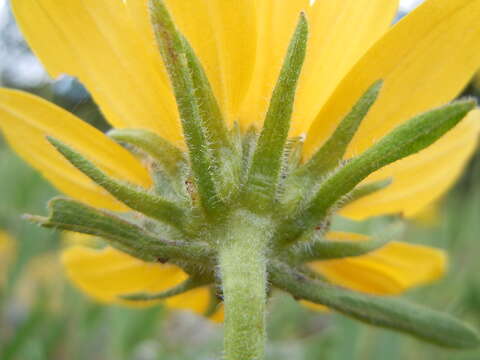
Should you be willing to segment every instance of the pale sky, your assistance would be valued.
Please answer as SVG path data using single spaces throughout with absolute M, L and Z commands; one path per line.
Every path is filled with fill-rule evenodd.
M 424 1 L 422 0 L 401 0 L 400 2 L 400 6 L 401 10 L 406 11 L 410 11 L 422 2 Z
M 401 0 L 400 3 L 401 4 L 400 6 L 402 10 L 407 11 L 411 10 L 412 9 L 424 0 Z M 4 6 L 7 0 L 0 0 L 0 9 Z M 313 3 L 314 0 L 312 0 Z
M 401 0 L 400 2 L 402 7 L 408 8 L 416 6 L 418 4 L 424 0 Z M 5 4 L 7 0 L 0 0 L 0 7 L 1 7 Z

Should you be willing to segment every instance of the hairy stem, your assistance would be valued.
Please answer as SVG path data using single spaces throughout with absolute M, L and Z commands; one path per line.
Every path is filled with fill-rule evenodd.
M 266 336 L 265 325 L 265 314 L 267 293 L 266 282 L 267 278 L 265 250 L 269 234 L 268 227 L 265 222 L 248 213 L 237 214 L 226 228 L 227 238 L 220 251 L 219 261 L 226 316 L 224 345 L 225 359 L 230 360 L 263 360 L 264 356 Z

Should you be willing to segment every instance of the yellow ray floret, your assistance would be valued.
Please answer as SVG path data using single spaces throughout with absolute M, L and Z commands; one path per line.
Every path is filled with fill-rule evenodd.
M 426 2 L 388 31 L 358 62 L 340 84 L 316 118 L 309 131 L 305 149 L 307 157 L 330 135 L 338 123 L 371 84 L 381 78 L 385 81 L 379 98 L 356 135 L 349 152 L 349 156 L 357 154 L 369 147 L 397 125 L 422 112 L 450 101 L 458 94 L 480 66 L 480 51 L 478 51 L 480 4 L 479 0 L 431 0 Z
M 228 1 L 222 0 L 192 0 L 188 1 L 178 0 L 167 0 L 166 3 L 179 28 L 191 43 L 204 67 L 227 121 L 231 125 L 232 121 L 237 120 L 237 113 L 244 98 L 252 77 L 253 66 L 255 58 L 257 29 L 255 25 L 257 0 Z M 132 0 L 137 2 L 143 0 Z
M 6 275 L 8 270 L 8 266 L 12 263 L 15 251 L 15 243 L 13 239 L 5 232 L 0 231 L 0 288 L 4 285 L 6 279 Z
M 373 144 L 394 127 L 416 114 L 449 101 L 459 93 L 480 65 L 480 52 L 478 48 L 480 29 L 477 25 L 480 14 L 480 1 L 462 0 L 429 0 L 386 33 L 358 62 L 340 84 L 320 112 L 309 130 L 304 150 L 307 158 L 329 136 L 343 116 L 370 84 L 379 79 L 384 79 L 384 84 L 380 97 L 363 123 L 350 146 L 348 157 L 358 154 Z M 387 189 L 355 203 L 345 210 L 345 215 L 358 218 L 389 213 L 402 213 L 410 217 L 441 196 L 455 181 L 474 150 L 477 142 L 479 129 L 478 113 L 474 113 L 469 120 L 461 124 L 437 144 L 419 154 L 396 163 L 372 175 L 369 180 L 393 177 L 393 184 Z M 454 148 L 456 154 L 446 152 Z
M 397 0 L 351 0 L 338 2 L 332 1 L 317 1 L 313 4 L 310 0 L 289 1 L 261 0 L 257 2 L 257 18 L 258 28 L 256 61 L 253 79 L 239 119 L 245 128 L 253 123 L 260 127 L 264 118 L 272 91 L 279 73 L 290 38 L 301 11 L 305 11 L 311 27 L 306 60 L 297 94 L 295 111 L 293 117 L 292 132 L 299 133 L 306 130 L 309 124 L 333 89 L 351 67 L 373 42 L 379 38 L 389 26 L 397 8 Z
M 463 121 L 436 143 L 417 154 L 394 163 L 371 175 L 365 182 L 376 181 L 389 178 L 393 178 L 393 183 L 385 189 L 350 204 L 341 211 L 342 215 L 356 219 L 361 219 L 371 216 L 376 216 L 384 214 L 402 214 L 409 217 L 414 216 L 428 205 L 438 200 L 455 182 L 462 173 L 468 160 L 477 148 L 480 125 L 480 110 L 474 110 Z
M 101 250 L 92 249 L 81 246 L 75 246 L 65 250 L 62 255 L 62 260 L 71 281 L 83 291 L 96 300 L 109 304 L 118 304 L 136 307 L 148 306 L 163 302 L 170 308 L 190 310 L 202 315 L 208 308 L 211 296 L 209 289 L 204 287 L 192 290 L 186 293 L 163 300 L 147 301 L 140 302 L 120 299 L 120 296 L 138 293 L 157 293 L 166 290 L 179 284 L 188 277 L 181 269 L 173 265 L 148 263 L 142 261 L 109 247 Z
M 359 291 L 379 295 L 394 295 L 402 293 L 410 288 L 437 280 L 444 275 L 447 265 L 447 259 L 445 251 L 425 246 L 393 241 L 382 248 L 366 255 L 357 257 L 335 260 L 321 261 L 312 263 L 312 267 L 334 283 Z M 366 241 L 370 238 L 364 235 L 338 232 L 332 232 L 327 237 L 328 241 Z M 348 273 L 349 280 L 342 277 Z
M 0 89 L 0 127 L 9 143 L 22 158 L 39 171 L 60 190 L 74 198 L 85 202 L 91 205 L 116 210 L 125 208 L 102 189 L 74 167 L 47 141 L 46 136 L 52 136 L 68 144 L 86 156 L 105 171 L 116 178 L 122 179 L 141 186 L 149 186 L 151 182 L 148 172 L 136 158 L 126 150 L 93 127 L 64 110 L 50 103 L 35 96 L 17 90 Z
M 116 128 L 132 127 L 152 130 L 175 142 L 181 141 L 181 134 L 175 102 L 159 55 L 153 42 L 137 27 L 124 2 L 108 0 L 68 0 L 59 2 L 55 0 L 13 0 L 12 5 L 16 18 L 25 37 L 35 53 L 43 62 L 51 76 L 56 77 L 63 74 L 78 77 L 91 93 L 109 122 Z
M 433 203 L 418 213 L 416 215 L 412 220 L 415 224 L 424 227 L 432 227 L 440 223 L 442 216 L 442 212 L 441 205 L 438 201 L 437 203 Z
M 310 264 L 311 268 L 318 272 L 333 284 L 357 291 L 375 295 L 397 295 L 417 286 L 429 283 L 442 277 L 446 271 L 447 263 L 447 258 L 444 251 L 429 247 L 398 242 L 391 242 L 382 248 L 366 255 L 336 260 L 317 261 Z M 328 241 L 368 241 L 368 237 L 363 235 L 337 232 L 328 234 Z M 302 303 L 315 310 L 326 310 L 324 307 L 304 301 Z

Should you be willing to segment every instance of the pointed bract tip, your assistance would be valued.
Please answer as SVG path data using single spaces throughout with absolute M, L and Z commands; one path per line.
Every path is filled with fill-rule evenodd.
M 33 215 L 29 214 L 23 214 L 21 217 L 22 219 L 27 221 L 33 224 L 42 226 L 44 224 L 49 221 L 48 220 L 48 219 L 44 217 L 40 216 Z
M 45 136 L 45 137 L 48 142 L 53 146 L 58 149 L 59 147 L 63 147 L 64 145 L 65 144 L 56 138 L 52 136 L 48 135 Z
M 464 105 L 469 111 L 475 109 L 473 108 L 477 107 L 478 103 L 476 99 L 477 98 L 469 97 L 464 97 L 466 98 L 462 98 L 457 101 L 454 101 L 453 104 Z
M 307 15 L 305 11 L 301 11 L 299 15 L 298 26 L 305 27 L 309 28 L 308 27 L 308 19 Z
M 376 93 L 380 92 L 385 82 L 384 79 L 378 79 L 371 85 L 370 89 L 375 90 Z
M 149 295 L 142 293 L 137 293 L 139 294 L 121 295 L 117 297 L 121 300 L 130 301 L 148 301 L 149 299 Z
M 389 186 L 394 182 L 394 178 L 393 177 L 389 177 L 383 180 L 379 181 L 379 184 L 381 184 L 381 186 L 385 187 Z

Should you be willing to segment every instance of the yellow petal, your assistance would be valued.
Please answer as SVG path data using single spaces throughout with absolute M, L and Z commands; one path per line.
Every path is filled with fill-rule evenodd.
M 461 174 L 468 160 L 476 148 L 480 129 L 480 110 L 474 110 L 460 124 L 436 143 L 419 153 L 395 163 L 371 175 L 366 181 L 376 181 L 387 178 L 393 178 L 393 183 L 385 189 L 350 204 L 341 211 L 342 215 L 356 219 L 362 219 L 369 216 L 400 213 L 409 217 L 414 216 L 427 206 L 438 200 L 455 182 Z
M 353 242 L 368 241 L 370 238 L 367 236 L 362 234 L 345 232 L 335 231 L 333 231 L 326 234 L 325 238 L 330 241 L 338 241 L 336 242 L 346 241 L 350 242 L 355 241 Z
M 49 300 L 47 305 L 49 309 L 58 312 L 62 311 L 62 298 L 64 287 L 64 279 L 61 265 L 58 258 L 58 254 L 55 250 L 50 252 L 39 254 L 29 260 L 23 269 L 20 278 L 16 280 L 15 287 L 15 302 L 29 308 L 34 305 L 38 298 L 39 290 L 47 290 L 49 295 Z
M 355 233 L 339 232 L 330 232 L 326 235 L 326 239 L 330 241 L 365 241 L 369 240 L 369 237 L 365 235 Z M 322 312 L 327 312 L 331 310 L 328 307 L 318 304 L 303 300 L 299 302 L 311 310 Z M 315 267 L 315 263 L 313 266 Z
M 6 273 L 7 275 L 9 265 L 12 263 L 15 252 L 15 243 L 13 239 L 6 233 L 0 231 L 0 289 L 3 285 L 6 280 Z
M 75 246 L 64 251 L 62 255 L 62 261 L 66 269 L 68 276 L 74 284 L 91 297 L 98 301 L 109 304 L 118 304 L 135 307 L 140 307 L 152 305 L 162 302 L 161 300 L 143 302 L 122 300 L 118 296 L 136 293 L 157 293 L 168 289 L 179 284 L 188 277 L 181 269 L 173 265 L 148 263 L 142 261 L 109 247 L 101 250 L 96 250 L 80 246 Z M 178 309 L 188 309 L 201 314 L 207 309 L 210 298 L 210 294 L 208 288 L 199 288 L 177 296 L 170 298 L 165 301 L 168 306 Z
M 292 133 L 296 135 L 305 133 L 313 120 L 338 84 L 369 47 L 381 37 L 392 23 L 398 7 L 398 0 L 359 0 L 325 1 L 317 0 L 309 12 L 312 34 L 308 45 L 309 49 L 297 95 L 294 113 L 292 119 Z
M 305 155 L 309 157 L 317 147 L 328 138 L 338 123 L 371 84 L 380 78 L 385 81 L 380 97 L 363 123 L 350 147 L 348 156 L 359 153 L 370 146 L 398 124 L 421 112 L 448 102 L 458 94 L 480 65 L 480 50 L 478 46 L 480 35 L 480 0 L 428 0 L 401 21 L 382 37 L 357 63 L 336 89 L 318 115 L 310 128 L 305 146 Z
M 311 267 L 320 273 L 333 283 L 357 291 L 378 295 L 397 295 L 413 287 L 431 282 L 438 279 L 444 274 L 446 266 L 446 254 L 441 250 L 419 245 L 415 245 L 399 242 L 391 242 L 384 247 L 369 254 L 362 256 L 335 260 L 319 261 L 311 263 Z M 351 234 L 351 239 L 355 239 L 355 234 Z M 362 241 L 360 237 L 356 239 Z
M 207 286 L 201 288 L 195 289 L 180 295 L 166 299 L 165 303 L 169 308 L 181 310 L 188 310 L 200 315 L 204 315 L 209 305 L 211 296 L 210 291 Z
M 131 154 L 99 131 L 66 111 L 38 97 L 20 91 L 5 89 L 0 89 L 0 127 L 12 148 L 25 160 L 40 172 L 61 191 L 74 198 L 96 206 L 114 209 L 125 209 L 122 205 L 64 159 L 46 139 L 47 135 L 53 136 L 75 148 L 112 176 L 143 186 L 149 186 L 151 182 L 147 171 Z
M 255 0 L 232 1 L 218 0 L 188 0 L 166 0 L 167 5 L 180 29 L 192 45 L 204 66 L 218 100 L 229 123 L 236 119 L 236 115 L 240 104 L 243 100 L 252 75 L 255 50 L 256 29 L 255 22 Z M 138 26 L 152 40 L 154 39 L 149 20 L 146 0 L 126 0 L 127 5 Z
M 305 11 L 309 20 L 310 34 L 306 59 L 298 89 L 292 127 L 292 134 L 297 135 L 306 131 L 311 122 L 338 83 L 364 53 L 385 31 L 391 23 L 397 8 L 398 0 L 365 0 L 319 1 L 313 3 L 308 0 L 285 1 L 269 0 L 257 1 L 258 27 L 257 56 L 253 81 L 241 115 L 242 126 L 246 127 L 252 123 L 260 125 L 263 119 L 286 52 L 287 47 L 301 11 Z
M 92 94 L 104 114 L 112 125 L 119 128 L 128 127 L 143 128 L 155 131 L 166 138 L 176 142 L 180 141 L 181 135 L 174 98 L 167 81 L 160 58 L 155 50 L 155 44 L 138 28 L 128 12 L 124 2 L 119 0 L 68 0 L 64 1 L 48 0 L 13 0 L 12 5 L 17 21 L 23 33 L 36 55 L 41 59 L 51 76 L 56 77 L 62 74 L 68 74 L 79 78 Z
M 220 323 L 224 322 L 225 315 L 224 306 L 223 304 L 220 304 L 217 309 L 212 316 L 209 317 L 210 320 L 216 323 Z
M 88 247 L 95 248 L 95 245 L 99 244 L 100 241 L 104 241 L 92 236 L 92 235 L 73 232 L 67 231 L 66 231 L 62 233 L 62 241 L 63 239 L 65 245 L 68 246 L 73 246 L 75 245 Z M 104 245 L 103 243 L 102 246 Z
M 301 300 L 300 303 L 305 306 L 311 310 L 317 311 L 320 312 L 329 312 L 330 310 L 329 308 L 323 305 L 318 304 L 303 300 Z
M 436 202 L 429 205 L 422 210 L 414 216 L 413 221 L 414 223 L 419 225 L 423 227 L 431 227 L 439 224 L 441 218 L 441 214 L 440 203 Z
M 7 263 L 13 254 L 14 249 L 15 247 L 15 243 L 13 239 L 5 232 L 0 231 L 0 256 L 2 256 L 2 260 L 1 263 L 3 264 Z
M 192 44 L 206 70 L 208 78 L 211 82 L 218 100 L 229 123 L 236 119 L 240 105 L 244 99 L 252 77 L 256 45 L 255 0 L 228 1 L 222 0 L 192 0 L 188 1 L 180 0 L 167 0 L 167 4 L 180 28 Z
M 365 241 L 369 240 L 369 237 L 365 235 L 355 233 L 341 232 L 330 232 L 326 235 L 326 239 L 330 241 Z M 303 300 L 299 302 L 311 310 L 322 312 L 327 312 L 331 310 L 328 307 L 318 304 Z M 315 262 L 312 266 L 315 267 Z

